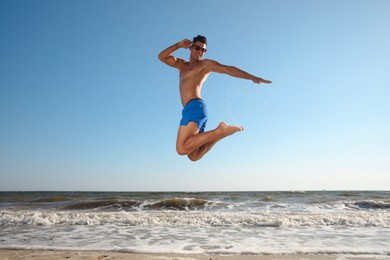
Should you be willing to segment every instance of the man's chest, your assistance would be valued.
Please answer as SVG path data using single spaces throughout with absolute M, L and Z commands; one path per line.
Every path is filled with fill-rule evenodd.
M 188 81 L 186 80 L 192 81 L 190 80 L 197 81 L 202 81 L 203 78 L 207 77 L 208 73 L 204 66 L 201 66 L 201 64 L 197 64 L 192 66 L 190 65 L 184 66 L 180 71 L 180 79 L 183 80 Z

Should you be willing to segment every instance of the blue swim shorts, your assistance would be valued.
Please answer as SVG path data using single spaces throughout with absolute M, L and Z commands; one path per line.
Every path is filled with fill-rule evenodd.
M 196 122 L 199 129 L 199 132 L 204 132 L 206 126 L 207 118 L 207 109 L 206 105 L 202 99 L 198 98 L 189 101 L 184 107 L 182 111 L 182 118 L 180 122 L 180 126 L 184 126 L 188 125 L 189 122 Z

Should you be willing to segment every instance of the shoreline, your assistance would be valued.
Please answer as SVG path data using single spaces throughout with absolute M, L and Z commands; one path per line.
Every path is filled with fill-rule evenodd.
M 301 254 L 293 255 L 201 255 L 197 254 L 191 255 L 178 254 L 160 253 L 130 253 L 122 252 L 104 251 L 62 250 L 45 250 L 23 249 L 0 249 L 0 259 L 18 259 L 22 260 L 25 259 L 46 260 L 58 260 L 62 259 L 79 260 L 89 259 L 108 260 L 123 260 L 127 259 L 138 260 L 234 260 L 232 259 L 241 260 L 309 260 L 357 260 L 380 259 L 385 259 L 385 256 L 377 256 L 369 257 L 334 255 L 305 255 Z

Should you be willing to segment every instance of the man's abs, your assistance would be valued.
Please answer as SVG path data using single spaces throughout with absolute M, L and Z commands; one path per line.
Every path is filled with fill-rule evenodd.
M 191 100 L 197 98 L 201 98 L 201 96 L 200 92 L 201 86 L 187 85 L 180 85 L 180 94 L 182 105 L 184 106 Z

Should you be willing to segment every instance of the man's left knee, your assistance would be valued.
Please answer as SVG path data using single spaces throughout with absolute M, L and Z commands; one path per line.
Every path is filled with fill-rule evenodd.
M 187 155 L 188 153 L 189 152 L 185 149 L 183 148 L 185 147 L 180 146 L 176 146 L 176 150 L 179 155 Z

